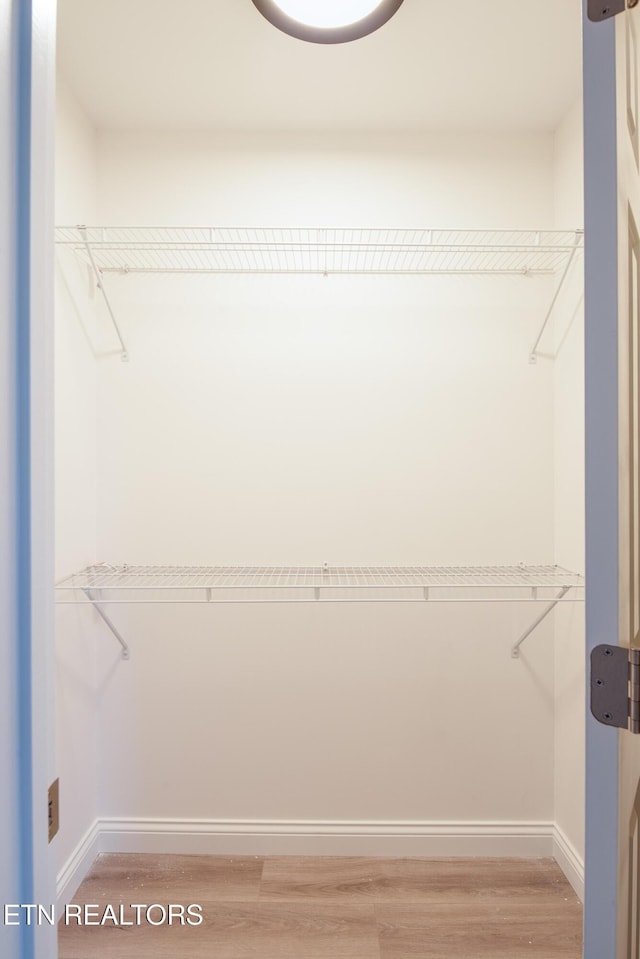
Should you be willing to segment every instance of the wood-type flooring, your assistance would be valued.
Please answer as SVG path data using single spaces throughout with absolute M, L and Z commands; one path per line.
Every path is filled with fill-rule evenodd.
M 99 925 L 78 925 L 74 910 L 67 925 L 62 917 L 59 924 L 59 959 L 384 959 L 577 959 L 581 956 L 582 906 L 553 859 L 423 859 L 175 856 L 110 854 L 100 856 L 73 899 L 74 907 L 90 906 L 88 917 Z M 173 909 L 174 922 L 155 925 L 148 922 L 145 908 L 139 908 L 140 925 L 132 905 L 158 907 L 147 914 L 154 924 L 160 922 L 170 906 L 202 906 L 202 924 L 189 925 L 198 915 Z

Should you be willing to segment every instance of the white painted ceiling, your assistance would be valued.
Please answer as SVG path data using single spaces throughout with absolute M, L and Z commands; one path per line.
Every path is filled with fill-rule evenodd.
M 295 131 L 409 132 L 467 130 L 500 131 L 552 130 L 578 95 L 580 86 L 580 0 L 406 0 L 394 18 L 376 34 L 348 44 L 331 46 L 309 44 L 281 34 L 258 13 L 251 0 L 59 0 L 59 67 L 97 127 L 123 129 L 201 129 L 238 132 Z

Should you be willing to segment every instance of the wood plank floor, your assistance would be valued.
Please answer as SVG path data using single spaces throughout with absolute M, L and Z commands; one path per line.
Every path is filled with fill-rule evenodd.
M 580 959 L 582 916 L 581 904 L 553 859 L 413 859 L 171 856 L 101 855 L 72 902 L 97 906 L 90 917 L 99 923 L 108 904 L 113 906 L 118 924 L 108 917 L 103 925 L 78 925 L 74 919 L 59 924 L 59 959 L 274 959 L 525 959 Z M 194 927 L 177 921 L 156 926 L 145 922 L 145 910 L 140 910 L 142 924 L 136 924 L 134 905 L 202 905 L 203 923 Z M 154 923 L 162 921 L 162 910 L 156 909 L 149 914 Z M 124 905 L 122 916 L 130 925 L 120 924 L 119 903 Z

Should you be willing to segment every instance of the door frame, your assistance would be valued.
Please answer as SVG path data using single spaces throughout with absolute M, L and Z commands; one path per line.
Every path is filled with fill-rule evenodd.
M 619 621 L 618 544 L 618 262 L 615 19 L 593 24 L 587 17 L 587 1 L 583 0 L 583 82 L 585 207 L 585 341 L 586 649 L 587 674 L 584 959 L 616 959 L 618 864 L 618 730 L 598 723 L 589 712 L 590 650 L 602 643 L 617 644 Z
M 54 847 L 48 845 L 44 801 L 54 771 L 53 712 L 53 404 L 52 277 L 55 38 L 56 0 L 2 0 L 0 7 L 0 53 L 9 78 L 0 99 L 0 237 L 18 256 L 0 262 L 1 346 L 15 373 L 0 377 L 0 442 L 8 469 L 0 473 L 0 528 L 4 532 L 0 555 L 0 632 L 4 637 L 4 675 L 0 670 L 0 740 L 2 747 L 0 802 L 0 885 L 2 901 L 55 903 Z M 617 558 L 618 554 L 617 262 L 614 22 L 589 23 L 584 1 L 585 257 L 586 448 L 586 578 L 587 661 L 592 647 L 617 638 L 618 618 Z M 597 723 L 587 711 L 585 926 L 585 959 L 613 959 L 615 953 L 617 877 L 617 785 L 618 753 L 616 732 Z M 9 959 L 50 959 L 56 955 L 55 929 L 24 925 L 13 929 L 1 928 L 3 954 Z
M 0 86 L 0 325 L 0 451 L 0 633 L 3 656 L 0 677 L 0 885 L 2 905 L 28 903 L 49 906 L 55 902 L 55 847 L 48 844 L 47 791 L 54 772 L 53 523 L 53 201 L 55 93 L 55 0 L 2 0 L 0 7 L 0 57 L 3 82 Z M 0 943 L 6 959 L 53 959 L 57 954 L 55 926 L 31 924 L 4 925 L 4 912 L 0 917 Z

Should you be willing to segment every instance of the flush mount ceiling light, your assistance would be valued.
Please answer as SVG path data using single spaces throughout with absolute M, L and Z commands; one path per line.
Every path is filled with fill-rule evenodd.
M 280 30 L 296 38 L 316 43 L 335 44 L 355 40 L 374 32 L 386 23 L 398 10 L 404 0 L 252 0 L 255 6 L 265 18 Z

